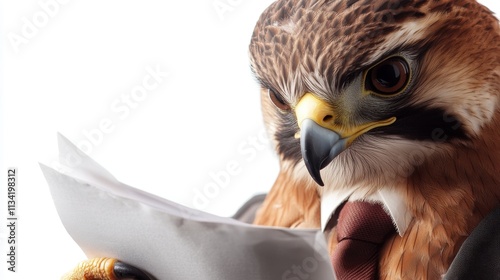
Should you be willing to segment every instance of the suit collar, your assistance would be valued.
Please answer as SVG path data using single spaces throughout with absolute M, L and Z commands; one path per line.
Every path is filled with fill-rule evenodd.
M 353 188 L 349 189 L 328 191 L 323 193 L 321 201 L 321 226 L 323 231 L 337 224 L 337 210 L 344 202 L 349 201 L 363 200 L 365 201 L 380 202 L 384 207 L 384 208 L 392 219 L 397 231 L 400 236 L 404 234 L 413 218 L 402 196 L 393 190 L 386 188 L 381 189 L 369 196 L 360 195 L 360 188 Z

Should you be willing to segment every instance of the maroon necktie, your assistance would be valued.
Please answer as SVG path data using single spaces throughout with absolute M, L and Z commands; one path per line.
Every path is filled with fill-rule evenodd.
M 331 259 L 338 280 L 374 280 L 379 278 L 378 274 L 379 252 L 386 238 L 395 232 L 395 228 L 391 218 L 385 211 L 381 204 L 357 201 L 346 202 L 344 206 L 340 209 L 337 227 L 337 238 L 338 244 L 333 253 Z

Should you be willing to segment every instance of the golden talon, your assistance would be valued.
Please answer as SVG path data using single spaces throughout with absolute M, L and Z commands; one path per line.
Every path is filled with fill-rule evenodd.
M 80 262 L 75 269 L 62 277 L 62 280 L 118 280 L 114 273 L 114 267 L 117 260 L 109 258 L 95 258 Z
M 112 258 L 96 258 L 80 262 L 75 269 L 62 277 L 62 280 L 117 280 L 124 279 L 147 280 L 152 280 L 149 276 L 141 270 Z

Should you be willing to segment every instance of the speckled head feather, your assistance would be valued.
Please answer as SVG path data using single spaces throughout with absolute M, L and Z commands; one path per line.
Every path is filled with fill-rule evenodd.
M 274 88 L 292 101 L 310 84 L 323 81 L 308 81 L 309 76 L 314 73 L 324 80 L 324 84 L 319 83 L 319 89 L 325 93 L 331 93 L 337 91 L 348 82 L 355 74 L 384 56 L 403 51 L 422 55 L 425 50 L 444 40 L 450 43 L 465 43 L 474 35 L 478 41 L 484 32 L 476 33 L 485 29 L 491 30 L 497 28 L 491 13 L 472 0 L 457 1 L 453 0 L 432 1 L 428 0 L 400 1 L 372 0 L 328 1 L 302 0 L 304 1 L 277 1 L 264 12 L 258 22 L 253 35 L 250 49 L 253 69 L 262 82 Z M 469 34 L 466 38 L 453 39 L 456 35 Z M 486 41 L 494 42 L 490 34 Z
M 477 136 L 482 125 L 491 119 L 497 102 L 499 51 L 498 23 L 489 10 L 472 0 L 427 1 L 423 0 L 383 1 L 372 0 L 330 1 L 303 0 L 299 1 L 276 1 L 262 15 L 254 31 L 250 47 L 251 63 L 255 74 L 264 89 L 269 89 L 279 95 L 293 107 L 306 92 L 313 92 L 340 111 L 345 111 L 345 117 L 354 123 L 395 115 L 399 118 L 396 125 L 372 132 L 384 135 L 395 135 L 414 140 L 432 140 L 435 127 L 441 127 L 448 138 L 466 139 Z M 391 55 L 402 55 L 410 59 L 413 72 L 411 83 L 407 92 L 395 98 L 383 99 L 370 96 L 357 100 L 356 105 L 348 104 L 351 92 L 345 92 L 365 70 Z M 278 151 L 285 157 L 296 162 L 300 160 L 297 144 L 293 137 L 299 129 L 293 117 L 286 114 L 274 114 L 271 130 L 277 140 Z
M 321 171 L 326 186 L 317 193 L 338 189 L 356 188 L 358 197 L 362 198 L 383 187 L 398 191 L 403 195 L 414 219 L 405 236 L 392 238 L 381 262 L 381 279 L 438 279 L 444 273 L 462 241 L 484 215 L 500 203 L 500 29 L 498 21 L 488 9 L 473 0 L 281 0 L 273 3 L 261 16 L 253 34 L 250 46 L 251 67 L 262 86 L 262 103 L 265 122 L 280 158 L 281 174 L 273 189 L 280 189 L 280 194 L 285 196 L 287 188 L 317 189 L 305 168 L 297 135 L 299 129 L 294 111 L 297 104 L 306 93 L 313 93 L 335 111 L 335 123 L 344 127 L 396 117 L 394 124 L 371 130 L 358 138 Z M 403 92 L 392 97 L 366 93 L 366 72 L 393 55 L 404 59 L 409 65 L 411 77 Z M 268 90 L 290 109 L 276 108 L 268 97 Z M 276 213 L 270 200 L 267 210 Z M 260 223 L 279 225 L 260 218 Z M 286 198 L 281 198 L 280 203 L 286 204 Z M 312 205 L 308 199 L 303 205 Z

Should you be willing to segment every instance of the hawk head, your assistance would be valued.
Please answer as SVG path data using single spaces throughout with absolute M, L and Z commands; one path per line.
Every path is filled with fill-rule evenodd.
M 298 179 L 314 181 L 329 188 L 343 188 L 363 184 L 374 188 L 407 179 L 414 169 L 436 159 L 454 160 L 459 151 L 490 150 L 490 160 L 476 162 L 492 172 L 499 165 L 500 119 L 499 107 L 500 87 L 500 30 L 498 22 L 489 10 L 473 0 L 280 0 L 273 3 L 261 16 L 255 28 L 250 45 L 251 66 L 261 86 L 262 104 L 266 125 L 280 157 L 282 167 Z

